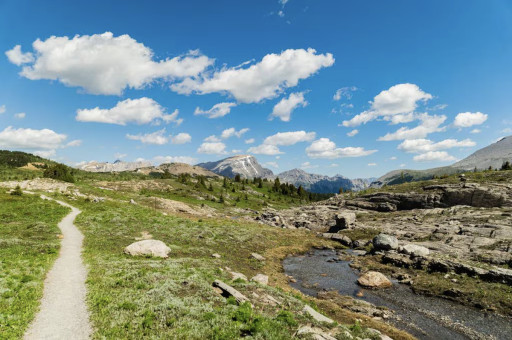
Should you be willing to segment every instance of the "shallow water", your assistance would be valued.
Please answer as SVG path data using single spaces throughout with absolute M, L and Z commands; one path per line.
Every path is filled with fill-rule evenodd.
M 358 273 L 349 266 L 349 261 L 328 262 L 328 260 L 339 257 L 334 250 L 315 250 L 305 255 L 286 258 L 283 262 L 285 273 L 294 277 L 298 281 L 290 285 L 306 294 L 316 296 L 319 291 L 326 290 L 336 290 L 341 294 L 367 301 L 378 306 L 383 306 L 394 311 L 401 320 L 389 320 L 396 326 L 407 331 L 420 339 L 438 340 L 443 339 L 512 339 L 512 320 L 507 318 L 455 303 L 445 299 L 414 294 L 408 286 L 395 282 L 392 288 L 380 290 L 366 290 L 357 285 Z M 355 296 L 359 291 L 363 291 L 364 297 Z

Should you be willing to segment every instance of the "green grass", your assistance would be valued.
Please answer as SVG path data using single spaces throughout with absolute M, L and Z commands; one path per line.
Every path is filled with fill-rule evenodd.
M 52 202 L 41 199 L 37 196 L 29 195 L 13 196 L 0 191 L 0 334 L 2 339 L 15 339 L 20 338 L 35 315 L 39 305 L 39 301 L 42 296 L 44 277 L 58 255 L 59 244 L 57 223 L 68 213 L 69 209 Z

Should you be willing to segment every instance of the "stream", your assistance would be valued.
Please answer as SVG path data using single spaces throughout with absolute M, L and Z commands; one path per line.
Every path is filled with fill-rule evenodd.
M 283 262 L 285 274 L 293 276 L 297 282 L 289 284 L 307 295 L 316 296 L 318 292 L 328 290 L 336 290 L 342 295 L 346 295 L 369 302 L 377 306 L 383 306 L 393 311 L 396 317 L 390 318 L 389 322 L 398 328 L 405 330 L 419 339 L 437 340 L 442 339 L 512 339 L 512 320 L 495 314 L 485 312 L 472 307 L 464 306 L 442 298 L 426 296 L 413 293 L 409 286 L 397 283 L 394 279 L 392 288 L 377 290 L 362 289 L 357 283 L 358 275 L 356 271 L 349 266 L 350 261 L 343 261 L 327 262 L 330 260 L 339 258 L 335 250 L 312 250 L 305 255 L 288 257 Z M 355 295 L 360 291 L 364 292 L 362 298 Z

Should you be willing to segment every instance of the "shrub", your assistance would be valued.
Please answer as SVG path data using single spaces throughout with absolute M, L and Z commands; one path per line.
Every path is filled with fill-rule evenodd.
M 12 190 L 10 194 L 14 196 L 22 196 L 23 193 L 19 185 L 17 185 L 13 191 Z
M 48 178 L 50 178 L 67 182 L 73 183 L 76 181 L 75 180 L 69 167 L 66 166 L 62 164 L 55 164 L 46 169 L 43 174 L 43 177 Z

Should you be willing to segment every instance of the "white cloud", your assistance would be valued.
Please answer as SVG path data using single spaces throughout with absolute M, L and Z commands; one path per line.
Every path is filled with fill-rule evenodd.
M 313 165 L 309 162 L 305 162 L 301 164 L 300 168 L 305 169 L 309 169 L 318 168 L 318 165 Z
M 179 83 L 172 84 L 171 89 L 181 94 L 189 94 L 193 93 L 202 94 L 221 92 L 231 94 L 238 102 L 249 103 L 259 102 L 265 99 L 274 98 L 288 88 L 296 86 L 300 80 L 308 78 L 324 67 L 332 66 L 334 62 L 333 54 L 316 54 L 315 49 L 289 49 L 277 54 L 267 54 L 261 61 L 246 68 L 237 67 L 229 68 L 224 68 L 215 72 L 209 76 L 191 77 L 185 79 Z
M 432 95 L 423 91 L 415 84 L 406 83 L 392 86 L 387 90 L 380 92 L 371 103 L 371 108 L 369 111 L 365 111 L 355 116 L 351 119 L 343 122 L 343 125 L 347 127 L 353 127 L 361 125 L 378 118 L 378 117 L 385 116 L 402 115 L 412 113 L 417 107 L 419 102 L 425 102 L 432 99 Z M 406 115 L 394 120 L 399 121 L 411 117 Z M 391 117 L 387 119 L 393 122 Z
M 413 157 L 414 162 L 415 161 L 421 162 L 438 161 L 454 161 L 455 159 L 456 158 L 450 155 L 445 151 L 430 151 Z
M 255 142 L 255 139 L 253 138 L 249 138 L 251 139 L 246 139 L 245 142 L 245 144 L 251 144 Z
M 501 130 L 501 133 L 512 133 L 512 128 L 503 128 L 505 129 Z
M 470 127 L 476 125 L 480 125 L 484 123 L 487 119 L 489 115 L 479 112 L 474 113 L 468 112 L 464 112 L 466 113 L 459 113 L 455 118 L 454 122 L 454 126 L 457 127 L 463 128 L 464 127 Z
M 180 111 L 176 110 L 171 114 L 167 115 L 164 108 L 151 98 L 143 97 L 138 99 L 128 99 L 118 102 L 115 107 L 108 109 L 101 109 L 98 107 L 91 109 L 78 109 L 77 111 L 76 120 L 83 122 L 95 122 L 125 125 L 128 123 L 147 124 L 155 121 L 156 120 L 162 120 L 167 123 L 172 122 L 176 123 L 177 125 L 181 124 L 182 120 L 177 118 Z
M 330 167 L 339 167 L 339 164 L 333 163 L 328 166 Z
M 374 167 L 372 166 L 377 166 L 377 163 L 368 163 L 368 166 Z
M 20 113 L 16 113 L 14 116 L 14 118 L 19 119 L 24 119 L 26 117 L 26 113 L 22 112 Z
M 395 156 L 393 156 L 388 159 L 392 160 L 397 160 L 397 157 Z
M 28 52 L 26 53 L 22 53 L 21 50 L 21 45 L 17 45 L 12 49 L 5 52 L 5 53 L 8 58 L 9 61 L 14 64 L 18 66 L 22 65 L 23 64 L 30 63 L 34 61 L 34 57 L 32 53 Z
M 407 123 L 414 121 L 418 116 L 413 113 L 407 113 L 405 114 L 398 114 L 391 116 L 385 116 L 383 120 L 390 121 L 392 125 Z
M 235 154 L 239 154 L 243 153 L 243 150 L 239 149 L 235 149 L 231 150 L 231 153 Z
M 82 142 L 81 140 L 73 140 L 69 142 L 66 145 L 66 147 L 74 147 L 79 146 L 83 143 Z
M 433 141 L 426 139 L 415 139 L 411 140 L 404 140 L 397 148 L 408 153 L 426 153 L 431 151 L 435 151 L 448 149 L 456 147 L 471 147 L 477 145 L 473 140 L 467 139 L 460 141 L 453 139 L 446 139 L 442 141 L 435 143 Z
M 280 151 L 278 147 L 274 145 L 262 144 L 261 145 L 255 146 L 248 149 L 248 153 L 267 155 L 274 155 L 280 154 L 284 153 Z
M 279 168 L 279 166 L 277 162 L 268 162 L 264 163 L 265 166 L 269 166 L 275 168 Z
M 0 114 L 2 114 L 6 112 L 6 106 L 5 105 L 1 105 L 0 108 Z
M 231 137 L 235 136 L 239 138 L 244 134 L 250 130 L 249 128 L 244 128 L 237 131 L 236 129 L 232 127 L 233 128 L 229 128 L 222 131 L 221 136 L 222 139 L 227 139 Z
M 443 115 L 429 115 L 425 113 L 418 116 L 421 122 L 419 125 L 413 128 L 403 127 L 392 133 L 389 133 L 384 136 L 378 138 L 379 141 L 389 141 L 396 140 L 415 139 L 424 138 L 431 133 L 444 131 L 446 127 L 439 127 L 445 121 L 447 117 Z
M 481 130 L 479 129 L 474 129 L 469 133 L 476 134 L 477 134 L 481 132 Z
M 333 100 L 338 101 L 344 98 L 348 100 L 350 100 L 352 97 L 352 92 L 359 90 L 356 88 L 358 87 L 352 86 L 350 87 L 343 87 L 338 89 L 333 96 Z
M 403 163 L 399 165 L 402 169 L 404 167 L 407 165 Z
M 194 112 L 195 115 L 205 115 L 209 118 L 217 118 L 222 117 L 230 113 L 232 107 L 234 107 L 238 105 L 235 103 L 226 102 L 222 102 L 222 103 L 215 104 L 213 107 L 208 110 L 203 110 L 198 107 L 197 106 Z
M 226 149 L 225 151 L 226 146 L 224 143 L 220 142 L 203 142 L 197 150 L 198 153 L 205 154 L 227 154 Z
M 288 2 L 290 0 L 278 0 L 279 4 L 280 4 L 284 7 Z
M 222 141 L 218 137 L 214 135 L 211 135 L 207 137 L 203 140 L 206 142 L 211 142 L 213 143 Z
M 352 130 L 346 134 L 347 136 L 352 137 L 358 134 L 359 132 L 359 130 L 355 129 L 353 130 Z
M 131 140 L 137 140 L 145 144 L 163 145 L 168 143 L 169 142 L 169 138 L 165 135 L 166 131 L 167 130 L 164 129 L 153 132 L 153 133 L 133 135 L 127 134 L 126 137 L 127 138 Z
M 57 80 L 67 86 L 80 87 L 93 94 L 120 95 L 126 87 L 140 89 L 157 79 L 170 80 L 196 76 L 212 64 L 213 60 L 201 55 L 196 51 L 191 51 L 186 55 L 158 61 L 154 61 L 152 50 L 127 35 L 122 35 L 115 38 L 111 32 L 100 34 L 76 36 L 72 38 L 53 36 L 43 41 L 37 39 L 33 44 L 35 58 L 29 53 L 22 54 L 19 45 L 7 52 L 10 61 L 18 65 L 22 63 L 32 64 L 24 66 L 20 74 L 29 79 L 35 80 L 40 79 Z
M 197 159 L 192 157 L 186 156 L 157 156 L 153 158 L 153 162 L 158 163 L 156 164 L 171 163 L 180 163 L 193 164 L 197 163 Z
M 321 138 L 314 141 L 311 145 L 306 148 L 306 153 L 309 157 L 314 158 L 325 158 L 332 159 L 346 157 L 357 157 L 366 156 L 377 152 L 377 150 L 366 150 L 361 147 L 352 147 L 338 148 L 334 142 L 327 138 Z
M 116 153 L 115 152 L 114 157 L 116 160 L 126 158 L 127 154 L 121 153 Z
M 315 132 L 295 131 L 290 132 L 280 132 L 268 137 L 264 140 L 263 144 L 278 146 L 288 146 L 293 145 L 300 142 L 306 142 L 311 141 L 315 138 L 316 134 Z
M 297 93 L 291 93 L 288 98 L 284 98 L 275 105 L 271 114 L 270 118 L 277 117 L 282 121 L 289 122 L 291 114 L 297 107 L 304 107 L 308 105 L 308 102 L 304 98 L 304 92 L 299 92 Z
M 43 157 L 48 157 L 56 155 L 56 149 L 77 145 L 77 143 L 70 142 L 68 145 L 63 144 L 67 137 L 65 134 L 61 134 L 49 129 L 44 129 L 38 130 L 27 128 L 20 128 L 16 129 L 11 126 L 7 126 L 4 130 L 0 132 L 0 149 L 19 150 L 25 150 L 39 155 Z
M 170 136 L 171 142 L 173 144 L 183 144 L 191 142 L 191 138 L 190 134 L 186 133 L 180 133 L 174 136 Z

